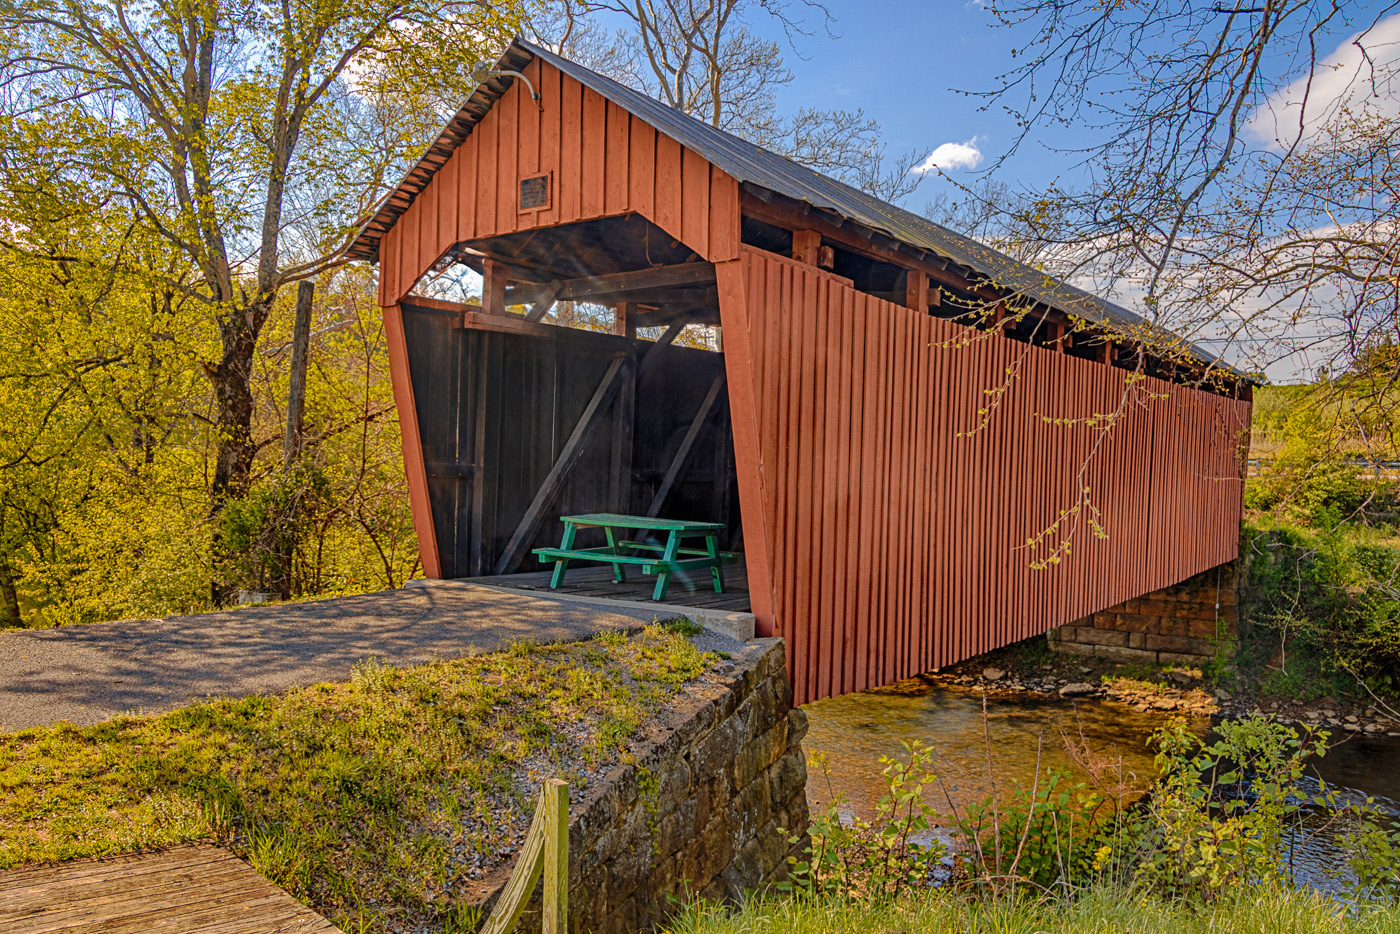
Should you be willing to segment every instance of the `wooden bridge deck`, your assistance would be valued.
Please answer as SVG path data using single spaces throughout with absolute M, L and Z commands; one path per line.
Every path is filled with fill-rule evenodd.
M 625 583 L 614 583 L 611 568 L 579 563 L 569 568 L 563 585 L 556 592 L 549 589 L 551 570 L 522 572 L 506 575 L 465 578 L 461 582 L 578 596 L 607 598 L 649 604 L 656 577 L 631 571 Z M 686 575 L 676 574 L 664 603 L 668 606 L 692 607 L 733 612 L 749 612 L 751 605 L 745 564 L 741 561 L 724 569 L 726 593 L 718 595 L 712 591 L 708 571 Z M 688 585 L 696 589 L 687 590 Z
M 156 853 L 34 867 L 0 873 L 0 930 L 10 934 L 55 934 L 73 932 L 117 934 L 341 934 L 340 930 L 274 885 L 228 851 L 206 844 L 191 844 Z

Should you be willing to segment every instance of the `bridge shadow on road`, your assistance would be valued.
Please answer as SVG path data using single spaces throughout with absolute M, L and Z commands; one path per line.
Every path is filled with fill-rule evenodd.
M 66 721 L 85 726 L 125 713 L 157 713 L 208 698 L 272 692 L 294 686 L 347 678 L 356 663 L 372 656 L 398 666 L 491 651 L 521 639 L 550 643 L 585 638 L 604 630 L 633 627 L 654 619 L 652 610 L 604 607 L 539 596 L 458 585 L 442 585 L 177 617 L 133 620 L 0 634 L 0 730 L 14 730 Z

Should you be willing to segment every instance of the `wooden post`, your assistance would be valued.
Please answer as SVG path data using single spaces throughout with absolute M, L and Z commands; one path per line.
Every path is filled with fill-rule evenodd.
M 817 266 L 819 262 L 819 251 L 821 244 L 821 236 L 819 232 L 811 230 L 795 230 L 793 234 L 792 258 L 798 262 L 808 265 Z
M 568 817 L 569 797 L 567 783 L 557 779 L 547 779 L 544 783 L 532 822 L 517 860 L 492 912 L 480 929 L 480 934 L 508 934 L 515 926 L 538 882 L 543 874 L 543 934 L 566 934 L 568 902 Z
M 614 334 L 634 339 L 636 335 L 636 320 L 637 310 L 635 304 L 630 302 L 618 302 L 614 309 Z
M 495 315 L 505 315 L 505 294 L 508 276 L 508 267 L 488 257 L 483 260 L 483 275 L 482 306 L 484 314 Z
M 543 886 L 543 913 L 542 934 L 567 934 L 568 897 L 569 792 L 567 783 L 557 779 L 547 779 L 543 787 L 542 806 L 546 813 L 548 831 L 544 853 Z
M 929 282 L 927 274 L 921 271 L 909 270 L 906 273 L 906 307 L 927 315 L 929 307 Z
M 300 455 L 302 439 L 304 403 L 312 308 L 315 285 L 309 281 L 302 281 L 298 287 L 292 344 L 292 351 L 288 398 L 287 421 L 284 440 L 284 466 L 290 467 Z
M 1113 343 L 1105 337 L 1100 345 L 1099 358 L 1099 362 L 1109 365 L 1114 363 Z

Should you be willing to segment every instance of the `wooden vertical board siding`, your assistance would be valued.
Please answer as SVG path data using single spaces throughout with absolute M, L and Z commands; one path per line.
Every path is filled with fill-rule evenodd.
M 847 447 L 842 455 L 850 462 L 848 476 L 852 478 L 845 492 L 848 501 L 850 554 L 847 559 L 847 597 L 846 612 L 850 621 L 847 642 L 851 657 L 847 665 L 846 690 L 854 691 L 866 686 L 865 653 L 868 649 L 868 625 L 865 581 L 869 550 L 870 528 L 862 519 L 866 514 L 862 497 L 869 486 L 855 479 L 864 476 L 867 464 L 863 457 L 868 426 L 865 420 L 864 392 L 868 383 L 865 345 L 868 332 L 864 319 L 865 298 L 864 294 L 852 292 L 845 304 L 845 311 L 851 318 L 849 343 L 845 351 L 851 375 L 847 406 L 851 428 Z
M 816 514 L 820 524 L 820 542 L 835 542 L 840 550 L 846 547 L 842 537 L 838 482 L 839 414 L 845 406 L 826 406 L 818 412 L 820 435 L 815 444 L 820 459 L 822 481 L 816 492 L 817 500 Z M 820 692 L 829 695 L 840 691 L 840 669 L 843 654 L 836 591 L 838 553 L 820 545 L 816 551 L 820 592 L 817 602 L 823 642 L 826 648 L 819 687 Z M 842 295 L 824 294 L 818 308 L 821 320 L 818 326 L 819 386 L 826 398 L 840 398 L 839 376 L 843 360 L 841 340 Z M 818 284 L 824 293 L 833 286 L 829 279 L 818 278 Z
M 379 302 L 382 309 L 395 303 L 392 296 L 399 294 L 396 290 L 397 264 L 397 245 L 401 230 L 396 226 L 387 232 L 380 244 L 380 260 L 378 266 L 380 287 Z
M 708 226 L 710 235 L 708 258 L 713 262 L 721 262 L 738 257 L 740 242 L 740 202 L 738 184 L 734 178 L 717 167 L 711 166 L 709 198 L 710 216 Z
M 606 103 L 606 154 L 604 168 L 604 213 L 609 214 L 620 214 L 629 207 L 628 191 L 629 139 L 630 115 L 623 109 L 610 101 Z
M 498 147 L 499 101 L 497 105 L 474 130 L 471 136 L 477 140 L 477 190 L 475 236 L 484 237 L 495 234 L 499 228 L 497 224 L 497 196 L 499 172 Z
M 850 692 L 853 681 L 854 617 L 852 602 L 856 545 L 852 531 L 851 491 L 854 465 L 851 453 L 856 447 L 851 441 L 853 404 L 833 407 L 837 415 L 835 442 L 829 451 L 837 469 L 833 483 L 836 526 L 834 558 L 831 571 L 834 588 L 832 610 L 839 625 L 836 640 L 840 653 L 838 668 L 833 675 L 834 693 Z M 853 342 L 853 292 L 844 289 L 839 298 L 841 307 L 835 311 L 840 332 L 837 343 L 830 351 L 834 359 L 831 368 L 839 377 L 835 397 L 850 400 L 853 391 L 854 357 L 847 353 Z
M 683 243 L 699 245 L 698 251 L 704 254 L 709 246 L 709 200 L 711 185 L 710 164 L 698 154 L 684 147 L 681 154 L 681 214 L 680 237 Z
M 543 110 L 541 116 L 539 172 L 550 173 L 551 181 L 550 203 L 548 207 L 537 212 L 537 225 L 547 227 L 559 223 L 559 192 L 562 122 L 562 82 L 568 80 L 554 67 L 542 64 L 539 85 Z
M 682 147 L 677 141 L 659 131 L 656 136 L 655 199 L 653 221 L 663 230 L 677 239 L 683 239 L 681 224 L 683 206 L 682 201 Z
M 762 381 L 753 352 L 753 318 L 748 313 L 753 297 L 750 293 L 753 279 L 738 258 L 715 266 L 722 321 L 726 335 L 725 368 L 731 411 L 731 420 L 741 509 L 745 533 L 745 560 L 750 590 L 751 610 L 756 618 L 756 632 L 766 637 L 773 634 L 775 613 L 771 579 L 769 545 L 771 536 L 766 515 L 767 470 L 760 453 L 761 390 Z
M 456 210 L 457 225 L 456 230 L 456 241 L 472 239 L 476 236 L 479 167 L 476 153 L 480 134 L 472 133 L 458 149 L 453 158 L 460 160 L 458 195 Z
M 582 100 L 583 112 L 581 146 L 582 151 L 581 212 L 584 218 L 603 217 L 605 200 L 605 170 L 607 142 L 606 100 L 595 91 L 584 87 Z M 688 241 L 700 243 L 704 241 Z
M 561 116 L 560 158 L 556 197 L 559 201 L 558 223 L 567 223 L 579 220 L 582 215 L 582 106 L 583 90 L 582 85 L 564 75 L 561 79 L 560 104 Z
M 442 194 L 438 201 L 438 255 L 440 256 L 460 239 L 458 235 L 458 217 L 461 212 L 462 197 L 461 180 L 463 159 L 460 150 L 451 156 L 443 170 Z
M 438 235 L 438 206 L 439 194 L 442 190 L 442 184 L 429 186 L 420 196 L 413 206 L 417 209 L 419 222 L 418 256 L 417 265 L 425 270 L 434 264 L 441 253 L 437 251 Z
M 812 677 L 812 689 L 821 692 L 823 682 L 830 684 L 824 670 L 832 658 L 829 634 L 829 619 L 821 602 L 823 533 L 822 497 L 825 457 L 823 448 L 825 407 L 808 406 L 804 400 L 802 407 L 801 435 L 804 449 L 798 453 L 807 472 L 802 505 L 808 515 L 801 532 L 804 538 L 800 566 L 812 585 L 798 589 L 798 617 L 809 616 L 813 618 L 810 640 L 817 658 L 826 663 Z M 819 277 L 804 275 L 804 309 L 807 326 L 803 335 L 804 353 L 803 377 L 804 391 L 815 399 L 825 395 L 824 338 L 824 310 L 828 303 L 824 286 L 828 283 Z
M 1136 595 L 1163 587 L 1235 557 L 1239 508 L 1238 449 L 1214 424 L 1248 419 L 1244 403 L 1153 380 L 1148 391 L 1167 398 L 1130 404 L 1107 437 L 1081 422 L 1047 426 L 1039 418 L 1077 419 L 1115 409 L 1126 390 L 1124 372 L 991 334 L 963 343 L 964 329 L 858 292 L 841 278 L 744 246 L 739 263 L 721 264 L 721 310 L 728 360 L 736 446 L 756 445 L 739 458 L 741 474 L 759 462 L 744 509 L 752 579 L 755 551 L 764 550 L 771 589 L 772 631 L 788 637 L 795 695 L 799 702 L 891 682 L 1072 621 Z M 1069 558 L 1049 570 L 1033 571 L 1025 539 L 1047 527 L 1073 502 L 1087 458 L 1086 480 L 1110 538 L 1098 542 L 1082 517 Z M 1016 371 L 985 427 L 977 413 L 1010 365 Z M 1212 476 L 1229 475 L 1230 493 L 1212 494 Z M 1149 526 L 1155 524 L 1162 544 L 1149 564 Z M 745 396 L 756 423 L 740 430 Z
M 413 385 L 409 365 L 401 308 L 394 304 L 383 309 L 386 342 L 389 358 L 392 388 L 398 413 L 405 473 L 419 551 L 425 574 L 430 578 L 440 578 L 442 574 L 427 487 L 427 479 L 419 430 Z
M 542 223 L 540 211 L 519 212 L 519 179 L 537 176 L 540 172 L 543 95 L 537 105 L 522 82 L 516 81 L 513 88 L 517 101 L 516 111 L 518 124 L 518 152 L 516 160 L 516 183 L 511 194 L 511 213 L 518 215 L 514 225 L 521 228 L 538 226 Z M 536 59 L 526 66 L 525 73 L 536 88 L 540 87 L 540 61 Z
M 515 81 L 510 88 L 497 102 L 492 112 L 497 124 L 496 144 L 497 204 L 493 232 L 499 234 L 520 229 L 523 216 L 518 211 L 518 172 L 520 141 L 519 118 L 522 97 L 528 98 L 523 82 Z
M 630 208 L 648 218 L 655 218 L 655 186 L 657 133 L 654 127 L 633 115 L 630 122 L 629 147 L 629 196 Z

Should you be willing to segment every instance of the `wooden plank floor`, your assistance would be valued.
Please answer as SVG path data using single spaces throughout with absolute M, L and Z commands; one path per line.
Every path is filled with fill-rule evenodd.
M 341 934 L 339 929 L 271 883 L 230 852 L 207 844 L 190 844 L 155 853 L 65 863 L 0 872 L 0 930 L 8 934 L 54 934 L 74 932 L 115 934 Z
M 725 594 L 713 593 L 708 572 L 695 576 L 690 583 L 697 589 L 688 591 L 680 573 L 674 577 L 664 603 L 669 606 L 686 606 L 746 613 L 751 609 L 746 570 L 742 563 L 724 568 Z M 630 571 L 626 582 L 620 584 L 613 582 L 610 567 L 582 565 L 568 570 L 564 584 L 555 593 L 650 603 L 655 577 Z M 467 582 L 530 590 L 549 591 L 550 570 L 463 579 Z

